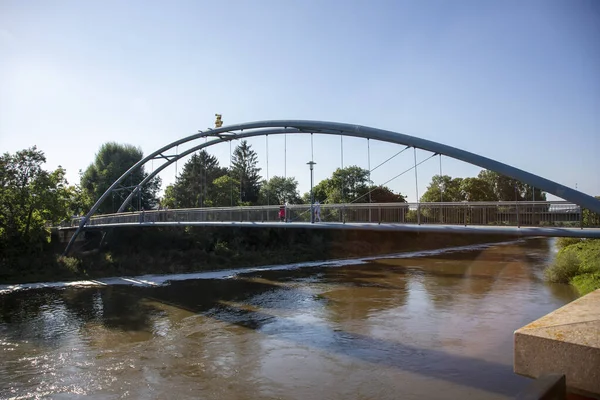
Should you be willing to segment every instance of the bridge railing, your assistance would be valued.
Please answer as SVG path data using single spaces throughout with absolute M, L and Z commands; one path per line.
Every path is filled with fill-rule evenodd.
M 554 202 L 472 202 L 450 203 L 365 203 L 343 204 L 324 204 L 320 206 L 320 217 L 323 222 L 358 223 L 435 224 L 462 225 L 536 226 L 591 227 L 600 227 L 600 217 L 571 203 L 556 201 Z M 90 218 L 88 225 L 96 225 L 130 223 L 187 222 L 274 222 L 280 220 L 279 213 L 281 205 L 271 206 L 216 207 L 206 208 L 159 210 L 100 215 Z M 289 205 L 286 211 L 286 222 L 310 222 L 310 205 Z M 77 226 L 81 218 L 74 218 L 71 222 L 71 226 Z

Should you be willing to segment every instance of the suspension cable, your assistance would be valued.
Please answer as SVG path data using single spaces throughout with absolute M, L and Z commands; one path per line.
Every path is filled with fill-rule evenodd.
M 208 173 L 207 169 L 208 163 L 208 152 L 206 152 L 205 155 L 203 170 L 204 174 L 203 186 L 202 207 L 206 207 L 206 200 L 208 193 Z M 205 137 L 205 145 L 206 145 L 208 137 Z
M 433 157 L 437 155 L 437 153 L 434 153 L 434 154 L 426 159 L 423 160 L 414 166 L 413 166 L 409 168 L 397 175 L 388 180 L 382 184 L 374 188 L 369 192 L 371 192 L 378 189 L 378 188 L 382 188 L 384 186 L 388 183 L 392 181 L 410 171 L 417 166 L 422 164 Z M 369 193 L 365 193 L 350 203 L 351 204 L 362 198 L 368 194 Z
M 313 133 L 311 133 L 311 162 L 314 162 L 314 155 L 313 138 Z
M 269 198 L 270 191 L 269 182 L 269 146 L 268 135 L 265 136 L 266 140 L 266 168 L 267 188 L 267 205 L 270 205 Z
M 416 157 L 416 147 L 414 147 L 414 160 L 415 168 L 414 166 L 415 172 L 415 183 L 417 203 L 419 203 L 418 184 L 417 164 Z
M 368 165 L 368 169 L 369 173 L 368 174 L 369 185 L 371 185 L 371 170 L 370 165 L 371 165 L 370 146 L 370 140 L 368 137 L 367 139 Z M 369 203 L 371 203 L 371 191 L 369 191 Z
M 401 154 L 405 151 L 410 148 L 410 146 L 406 146 L 405 148 L 398 152 L 396 154 L 389 158 L 384 161 L 369 171 L 372 172 L 374 171 L 385 164 L 397 156 Z
M 230 153 L 229 168 L 229 173 L 232 174 L 232 140 L 229 140 L 229 149 Z M 230 183 L 231 201 L 231 205 L 233 208 L 233 179 L 231 175 L 230 176 Z
M 343 135 L 340 135 L 340 139 L 341 159 L 341 169 L 343 172 L 344 166 L 344 162 L 343 143 Z M 341 178 L 341 198 L 343 204 L 344 202 L 344 176 L 342 171 Z
M 443 202 L 443 194 L 442 171 L 442 154 L 439 154 L 440 158 L 439 159 L 440 181 L 439 185 L 440 193 L 440 202 Z
M 414 158 L 415 168 L 414 166 L 415 174 L 415 181 L 417 208 L 417 222 L 419 226 L 420 224 L 420 205 L 418 189 L 418 180 L 416 152 L 416 147 L 414 147 Z M 432 155 L 435 156 L 435 155 L 436 154 Z
M 287 134 L 288 133 L 284 134 L 284 177 L 286 180 L 287 176 Z

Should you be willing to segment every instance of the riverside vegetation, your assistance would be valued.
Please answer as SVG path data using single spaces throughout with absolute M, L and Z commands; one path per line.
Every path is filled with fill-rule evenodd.
M 600 288 L 600 239 L 580 239 L 562 238 L 558 240 L 557 244 L 560 249 L 553 264 L 546 269 L 545 274 L 547 279 L 552 282 L 563 283 L 570 283 L 583 295 Z

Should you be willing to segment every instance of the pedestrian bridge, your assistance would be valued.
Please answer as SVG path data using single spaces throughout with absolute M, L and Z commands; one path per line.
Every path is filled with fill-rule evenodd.
M 126 227 L 207 226 L 219 226 L 265 228 L 349 229 L 379 231 L 396 231 L 495 234 L 511 236 L 534 236 L 600 238 L 600 219 L 597 215 L 586 213 L 580 207 L 568 202 L 473 202 L 451 203 L 395 203 L 325 204 L 320 206 L 320 221 L 311 222 L 311 205 L 289 205 L 285 210 L 285 217 L 282 221 L 279 213 L 281 206 L 265 206 L 158 210 L 100 215 L 90 218 L 86 225 L 86 230 Z M 69 225 L 61 226 L 62 231 L 76 229 L 81 223 L 81 218 L 74 218 Z
M 273 120 L 222 126 L 193 134 L 174 141 L 149 154 L 120 176 L 100 197 L 84 217 L 75 221 L 77 226 L 63 254 L 67 254 L 82 230 L 131 225 L 217 225 L 269 226 L 278 223 L 278 206 L 183 210 L 93 216 L 101 205 L 118 190 L 129 190 L 129 194 L 118 208 L 118 212 L 125 211 L 135 197 L 141 198 L 141 189 L 165 168 L 183 158 L 215 145 L 258 136 L 267 137 L 274 135 L 311 135 L 310 167 L 314 164 L 312 135 L 335 135 L 365 139 L 368 159 L 369 181 L 371 172 L 392 158 L 372 169 L 370 165 L 370 139 L 394 145 L 406 146 L 395 155 L 413 147 L 414 167 L 393 176 L 388 182 L 414 169 L 416 182 L 418 166 L 436 156 L 440 157 L 440 176 L 442 155 L 502 174 L 567 201 L 563 205 L 548 203 L 527 206 L 525 202 L 511 203 L 408 204 L 396 203 L 389 205 L 371 203 L 370 194 L 366 205 L 348 204 L 322 206 L 323 222 L 312 224 L 306 206 L 292 206 L 289 210 L 291 222 L 279 226 L 292 227 L 309 226 L 313 228 L 388 230 L 452 230 L 476 233 L 493 228 L 496 233 L 576 237 L 600 237 L 586 215 L 600 215 L 600 200 L 561 184 L 492 159 L 451 146 L 404 134 L 360 125 L 321 121 L 291 120 Z M 134 172 L 155 160 L 158 165 L 140 182 L 130 182 Z M 561 207 L 567 211 L 560 219 L 577 213 L 579 221 L 558 221 L 560 212 L 554 210 Z M 432 152 L 431 156 L 417 164 L 416 149 Z M 343 168 L 344 152 L 341 143 L 340 163 Z M 179 145 L 191 146 L 187 150 L 179 152 Z M 561 226 L 556 223 L 571 224 Z M 123 186 L 128 181 L 130 186 Z

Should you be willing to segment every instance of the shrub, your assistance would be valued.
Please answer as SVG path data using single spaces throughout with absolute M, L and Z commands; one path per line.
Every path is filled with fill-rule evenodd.
M 570 279 L 579 274 L 580 261 L 575 251 L 570 247 L 565 247 L 559 252 L 553 265 L 550 266 L 544 271 L 546 279 L 551 282 L 562 283 L 569 283 Z
M 596 272 L 592 273 L 587 273 L 580 275 L 574 277 L 571 282 L 576 288 L 578 292 L 582 295 L 589 293 L 599 288 L 600 288 L 600 272 Z

